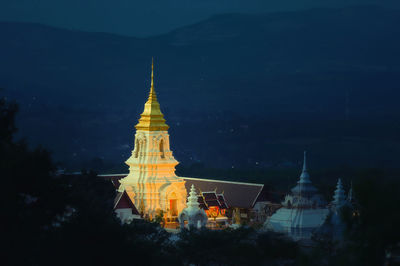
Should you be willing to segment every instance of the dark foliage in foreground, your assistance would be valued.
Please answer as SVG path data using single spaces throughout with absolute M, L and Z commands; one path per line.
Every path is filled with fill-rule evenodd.
M 193 263 L 206 265 L 210 263 L 221 264 L 243 264 L 271 259 L 289 257 L 292 261 L 296 254 L 269 254 L 265 245 L 257 245 L 257 241 L 265 243 L 263 236 L 259 239 L 253 230 L 223 231 L 215 232 L 209 231 L 181 232 L 179 240 L 172 240 L 171 235 L 157 224 L 144 221 L 135 221 L 129 225 L 121 225 L 113 213 L 113 204 L 114 190 L 107 182 L 97 177 L 95 173 L 83 171 L 81 175 L 57 176 L 49 153 L 41 148 L 30 150 L 24 142 L 15 142 L 11 139 L 15 131 L 14 118 L 17 108 L 15 104 L 11 104 L 1 100 L 0 105 L 1 112 L 0 169 L 4 187 L 1 203 L 3 227 L 2 240 L 7 244 L 5 262 L 9 265 L 111 265 L 123 263 L 142 265 L 178 265 Z M 295 247 L 295 244 L 285 241 L 286 245 Z
M 251 228 L 242 227 L 242 228 L 235 230 L 211 231 L 206 229 L 190 231 L 186 230 L 182 231 L 179 235 L 179 241 L 177 241 L 176 246 L 183 263 L 187 265 L 191 264 L 198 265 L 259 265 L 283 262 L 287 263 L 291 265 L 295 263 L 296 259 L 301 254 L 297 244 L 285 238 L 278 234 L 270 233 L 260 233 Z
M 349 229 L 346 233 L 346 242 L 340 246 L 321 245 L 311 250 L 303 250 L 296 244 L 279 235 L 268 233 L 261 233 L 247 227 L 236 230 L 213 231 L 205 230 L 184 231 L 174 236 L 168 233 L 157 224 L 144 221 L 136 221 L 129 225 L 121 225 L 113 214 L 113 188 L 92 172 L 84 172 L 80 175 L 72 176 L 56 176 L 49 152 L 39 148 L 30 151 L 25 143 L 12 141 L 15 132 L 14 119 L 17 108 L 15 104 L 0 100 L 0 170 L 3 187 L 1 202 L 2 239 L 5 244 L 3 265 L 117 265 L 124 263 L 139 265 L 316 265 L 379 265 L 383 263 L 385 251 L 395 246 L 400 238 L 398 207 L 400 188 L 398 178 L 387 176 L 381 172 L 369 170 L 356 179 L 355 190 L 361 215 L 355 219 L 348 216 Z

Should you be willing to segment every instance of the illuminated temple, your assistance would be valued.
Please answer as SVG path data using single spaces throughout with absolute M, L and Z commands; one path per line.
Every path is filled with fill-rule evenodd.
M 129 174 L 100 175 L 111 181 L 117 190 L 114 206 L 115 212 L 122 222 L 129 222 L 133 219 L 142 218 L 152 219 L 161 215 L 165 222 L 177 223 L 179 214 L 185 209 L 185 213 L 188 207 L 187 200 L 190 191 L 191 193 L 191 201 L 196 194 L 199 207 L 206 213 L 210 224 L 225 226 L 231 223 L 238 223 L 251 221 L 253 207 L 261 198 L 264 185 L 258 184 L 194 178 L 176 176 L 175 169 L 178 162 L 174 157 L 170 147 L 170 141 L 168 131 L 169 127 L 161 111 L 154 86 L 154 68 L 152 63 L 150 92 L 139 120 L 135 127 L 136 131 L 133 150 L 131 155 L 125 163 L 129 166 Z
M 152 64 L 151 85 L 149 96 L 136 128 L 135 141 L 134 149 L 131 156 L 126 162 L 129 167 L 129 174 L 120 180 L 120 186 L 117 191 L 121 193 L 125 191 L 132 200 L 134 205 L 138 207 L 139 210 L 153 218 L 159 210 L 176 217 L 186 206 L 187 191 L 185 187 L 185 182 L 182 178 L 175 176 L 175 167 L 178 163 L 173 156 L 170 147 L 168 130 L 169 126 L 165 122 L 154 88 L 153 75 L 153 66 Z

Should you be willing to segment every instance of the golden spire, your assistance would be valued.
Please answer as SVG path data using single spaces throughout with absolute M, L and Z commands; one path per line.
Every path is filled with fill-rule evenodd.
M 147 101 L 145 104 L 144 110 L 138 123 L 135 127 L 137 130 L 152 131 L 163 131 L 168 130 L 169 126 L 165 122 L 164 117 L 160 109 L 160 105 L 157 99 L 156 93 L 154 89 L 154 64 L 152 59 L 151 83 L 150 93 Z
M 152 61 L 151 76 L 151 83 L 150 94 L 154 94 L 153 93 L 155 94 L 154 87 L 154 60 L 152 57 Z

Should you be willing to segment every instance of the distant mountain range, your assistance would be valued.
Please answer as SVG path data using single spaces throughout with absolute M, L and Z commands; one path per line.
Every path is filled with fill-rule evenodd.
M 157 93 L 167 120 L 171 124 L 172 146 L 179 160 L 187 163 L 200 161 L 219 167 L 235 165 L 294 165 L 302 149 L 307 148 L 315 151 L 316 159 L 334 164 L 395 165 L 392 157 L 400 152 L 399 127 L 400 109 L 398 105 L 400 94 L 400 11 L 370 6 L 361 6 L 339 9 L 314 9 L 306 11 L 277 13 L 258 15 L 229 14 L 216 16 L 202 22 L 178 29 L 162 36 L 147 38 L 135 38 L 103 33 L 94 33 L 65 30 L 36 24 L 0 22 L 0 87 L 5 88 L 4 94 L 20 102 L 21 112 L 19 119 L 20 136 L 27 136 L 34 144 L 41 143 L 54 152 L 56 159 L 75 166 L 94 157 L 121 164 L 128 156 L 133 143 L 133 126 L 142 110 L 149 86 L 151 57 L 155 57 L 155 80 Z

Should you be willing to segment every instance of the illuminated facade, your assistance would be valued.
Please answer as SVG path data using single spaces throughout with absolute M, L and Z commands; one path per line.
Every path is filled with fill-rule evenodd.
M 171 219 L 175 219 L 178 215 L 186 206 L 186 202 L 187 192 L 184 179 L 180 178 L 175 175 L 175 166 L 179 163 L 173 156 L 170 146 L 168 130 L 169 126 L 165 122 L 154 88 L 153 73 L 153 63 L 152 65 L 150 93 L 138 123 L 136 126 L 135 143 L 134 149 L 131 156 L 126 162 L 129 167 L 129 174 L 120 181 L 119 192 L 126 191 L 132 201 L 142 215 L 147 216 L 151 218 L 163 211 L 164 218 Z
M 185 177 L 178 177 L 175 173 L 175 168 L 178 163 L 171 151 L 168 131 L 169 127 L 166 123 L 160 107 L 154 87 L 154 71 L 152 63 L 150 92 L 142 114 L 136 127 L 134 149 L 130 157 L 125 163 L 129 166 L 129 174 L 100 175 L 100 177 L 110 180 L 117 190 L 114 211 L 121 221 L 128 223 L 134 219 L 152 219 L 161 214 L 167 223 L 176 223 L 180 214 L 184 215 L 181 220 L 189 220 L 188 210 L 193 210 L 186 201 L 193 185 L 198 191 L 198 201 L 201 212 L 209 223 L 228 225 L 227 209 L 252 209 L 263 188 L 263 184 L 257 184 Z
M 202 209 L 204 209 L 206 214 L 209 218 L 211 223 L 214 223 L 216 226 L 216 223 L 223 224 L 225 225 L 227 223 L 228 219 L 226 215 L 226 211 L 228 208 L 225 198 L 223 194 L 217 194 L 216 189 L 214 191 L 210 191 L 206 192 L 200 191 L 198 202 L 199 202 Z

